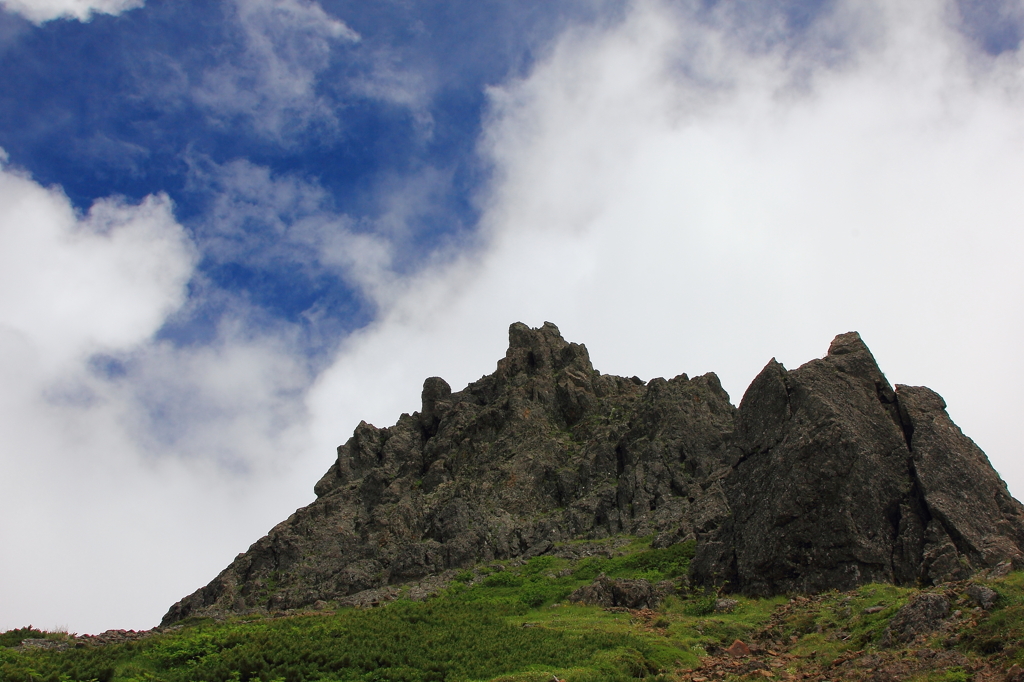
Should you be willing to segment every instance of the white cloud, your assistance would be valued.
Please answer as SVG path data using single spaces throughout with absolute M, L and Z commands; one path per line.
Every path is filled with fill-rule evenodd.
M 8 11 L 21 15 L 37 24 L 60 18 L 70 18 L 85 22 L 90 20 L 94 14 L 116 15 L 131 9 L 143 6 L 145 0 L 0 0 L 0 4 Z
M 494 163 L 495 181 L 484 203 L 485 248 L 414 278 L 379 322 L 349 340 L 310 398 L 316 439 L 325 450 L 338 441 L 338 423 L 391 425 L 399 412 L 417 409 L 419 384 L 426 375 L 441 374 L 457 389 L 491 370 L 503 351 L 508 323 L 555 321 L 569 339 L 586 343 L 600 371 L 645 377 L 717 371 L 735 400 L 773 355 L 791 367 L 823 355 L 833 334 L 859 329 L 893 382 L 929 385 L 944 395 L 955 420 L 984 447 L 1017 496 L 1024 493 L 1015 416 L 1024 408 L 1019 389 L 1024 373 L 1018 350 L 1024 293 L 1019 266 L 1024 246 L 1024 118 L 1024 73 L 1019 52 L 994 58 L 977 52 L 947 20 L 956 14 L 943 2 L 840 3 L 797 45 L 763 41 L 753 51 L 724 14 L 705 24 L 674 4 L 640 1 L 617 27 L 570 31 L 528 77 L 491 91 L 493 110 L 482 148 Z
M 362 58 L 364 72 L 348 79 L 344 85 L 347 93 L 356 97 L 384 102 L 407 109 L 412 117 L 418 137 L 425 140 L 432 136 L 434 123 L 429 107 L 435 85 L 429 75 L 414 65 L 404 63 L 401 54 L 393 48 L 385 45 L 376 45 L 366 48 Z
M 200 251 L 212 262 L 239 264 L 280 277 L 281 270 L 299 271 L 311 278 L 324 275 L 342 280 L 349 288 L 371 305 L 387 305 L 401 285 L 402 272 L 419 267 L 421 261 L 448 257 L 452 243 L 425 254 L 416 246 L 416 222 L 438 211 L 437 200 L 451 190 L 451 174 L 426 166 L 413 172 L 383 178 L 365 194 L 368 215 L 354 217 L 338 211 L 329 192 L 314 180 L 286 173 L 272 173 L 270 169 L 243 159 L 219 165 L 201 157 L 192 161 L 190 185 L 196 191 L 209 192 L 210 199 L 201 221 L 196 221 Z M 447 225 L 451 242 L 457 242 L 462 233 L 460 226 Z
M 40 361 L 57 373 L 94 352 L 123 350 L 153 335 L 169 312 L 181 305 L 194 258 L 186 235 L 174 220 L 169 199 L 164 195 L 149 196 L 138 205 L 129 205 L 115 198 L 97 201 L 86 216 L 77 216 L 60 189 L 45 189 L 27 177 L 0 167 L 0 312 L 0 329 L 41 351 Z
M 241 263 L 258 269 L 301 268 L 309 275 L 327 273 L 341 279 L 369 300 L 376 301 L 385 295 L 394 279 L 393 262 L 396 243 L 405 236 L 404 223 L 409 218 L 405 212 L 376 221 L 354 219 L 334 209 L 330 196 L 318 183 L 289 175 L 275 175 L 267 168 L 242 159 L 222 165 L 208 164 L 194 166 L 192 184 L 201 185 L 215 193 L 202 229 L 201 246 L 205 256 L 219 262 Z
M 279 143 L 287 144 L 292 135 L 314 129 L 321 135 L 337 134 L 344 123 L 338 98 L 347 102 L 369 100 L 402 108 L 410 114 L 418 139 L 430 139 L 434 123 L 428 107 L 436 85 L 429 70 L 414 62 L 397 47 L 380 41 L 364 41 L 360 35 L 340 20 L 330 15 L 314 0 L 232 0 L 229 21 L 237 30 L 237 52 L 203 73 L 190 96 L 215 117 L 229 121 L 234 117 L 246 118 L 256 131 Z M 343 69 L 332 68 L 343 60 Z M 341 48 L 353 48 L 340 53 Z
M 284 140 L 292 133 L 312 125 L 331 127 L 336 126 L 335 114 L 317 91 L 318 77 L 330 64 L 331 51 L 336 45 L 358 42 L 360 36 L 341 21 L 329 15 L 314 0 L 235 0 L 234 17 L 241 32 L 242 46 L 238 56 L 207 71 L 193 94 L 194 99 L 219 117 L 243 116 L 249 118 L 258 131 L 274 139 Z
M 6 558 L 0 567 L 0 628 L 67 625 L 73 630 L 94 632 L 113 627 L 151 628 L 170 604 L 202 583 L 275 522 L 311 497 L 312 473 L 303 467 L 303 390 L 310 381 L 309 370 L 284 333 L 245 331 L 239 321 L 246 311 L 228 311 L 216 339 L 203 345 L 177 347 L 153 335 L 183 304 L 197 254 L 164 195 L 151 196 L 134 205 L 115 199 L 98 200 L 86 215 L 77 214 L 59 188 L 45 188 L 20 172 L 0 167 L 0 443 L 0 516 L 8 520 L 0 530 Z M 303 481 L 275 489 L 298 469 Z

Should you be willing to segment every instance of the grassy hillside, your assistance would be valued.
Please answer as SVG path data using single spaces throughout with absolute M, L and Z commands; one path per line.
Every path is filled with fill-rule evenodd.
M 139 636 L 113 634 L 91 639 L 24 628 L 0 634 L 0 681 L 99 681 L 351 680 L 409 682 L 471 680 L 596 682 L 648 678 L 657 680 L 872 679 L 947 681 L 1006 679 L 1005 669 L 1024 662 L 1024 574 L 1017 573 L 983 583 L 999 595 L 988 611 L 976 606 L 964 582 L 922 590 L 870 584 L 854 592 L 758 600 L 737 597 L 731 613 L 714 612 L 716 595 L 691 594 L 681 589 L 657 610 L 606 609 L 565 603 L 570 592 L 601 575 L 682 582 L 694 547 L 688 543 L 654 551 L 641 539 L 620 539 L 599 555 L 572 560 L 543 555 L 524 562 L 493 563 L 456 574 L 446 590 L 428 601 L 399 600 L 374 608 L 190 622 Z M 941 595 L 950 605 L 939 626 L 911 640 L 884 643 L 887 628 L 903 606 L 923 592 Z M 726 650 L 737 638 L 750 647 L 749 655 L 734 656 Z

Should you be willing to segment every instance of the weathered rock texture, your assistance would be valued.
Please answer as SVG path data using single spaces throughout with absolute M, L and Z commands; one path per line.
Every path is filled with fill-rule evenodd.
M 910 643 L 920 635 L 929 633 L 939 628 L 944 620 L 949 616 L 950 608 L 949 602 L 944 595 L 930 593 L 923 593 L 917 595 L 897 612 L 889 624 L 881 640 L 882 646 L 891 646 Z
M 1006 559 L 1021 564 L 1024 541 L 1024 509 L 1009 493 L 981 450 L 950 421 L 941 398 L 928 388 L 897 385 L 894 392 L 857 333 L 847 333 L 835 338 L 827 356 L 789 372 L 773 359 L 747 389 L 737 413 L 736 430 L 729 442 L 741 453 L 722 483 L 730 514 L 700 541 L 692 570 L 700 582 L 724 582 L 747 593 L 814 592 L 833 588 L 844 590 L 866 582 L 915 583 L 962 578 Z
M 655 609 L 663 599 L 673 591 L 673 585 L 670 580 L 655 585 L 646 580 L 614 579 L 601 575 L 591 584 L 578 589 L 566 598 L 569 602 L 600 606 L 608 608 L 615 607 L 634 609 Z
M 618 534 L 655 535 L 658 547 L 694 537 L 699 541 L 691 578 L 753 594 L 845 588 L 868 581 L 906 583 L 959 577 L 1006 560 L 1024 564 L 1024 508 L 1011 497 L 982 452 L 949 421 L 942 398 L 926 388 L 899 386 L 893 391 L 856 332 L 837 336 L 826 357 L 789 371 L 773 360 L 750 385 L 737 411 L 714 374 L 643 381 L 599 374 L 593 369 L 585 346 L 564 341 L 553 324 L 535 330 L 517 322 L 509 328 L 510 347 L 494 372 L 456 393 L 439 377 L 425 381 L 420 411 L 383 430 L 361 422 L 315 490 L 318 499 L 271 530 L 209 584 L 171 607 L 164 624 L 189 616 L 304 607 L 486 561 L 540 554 L 569 539 L 598 539 Z

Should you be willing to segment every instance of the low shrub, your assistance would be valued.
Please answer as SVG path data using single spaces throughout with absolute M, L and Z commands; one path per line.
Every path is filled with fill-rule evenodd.
M 522 577 L 510 571 L 503 571 L 494 573 L 487 577 L 481 584 L 485 587 L 495 588 L 506 587 L 521 587 L 524 581 Z
M 702 617 L 714 613 L 717 599 L 717 592 L 713 590 L 706 590 L 706 591 L 687 600 L 683 603 L 683 612 L 687 615 L 693 617 Z
M 45 638 L 46 633 L 36 629 L 30 625 L 22 628 L 9 630 L 0 634 L 0 647 L 14 647 L 19 645 L 25 639 L 33 638 L 38 639 Z

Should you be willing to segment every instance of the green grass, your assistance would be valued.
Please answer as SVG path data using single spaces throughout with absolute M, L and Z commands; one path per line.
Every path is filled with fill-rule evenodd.
M 1024 666 L 1024 572 L 1017 572 L 1010 575 L 992 586 L 999 594 L 999 598 L 992 612 L 980 621 L 977 627 L 965 637 L 967 648 L 981 654 L 1000 654 L 1010 662 Z
M 574 570 L 573 577 L 579 580 L 591 581 L 602 573 L 610 577 L 641 578 L 655 582 L 680 576 L 686 573 L 695 550 L 695 540 L 660 549 L 647 549 L 612 558 L 603 558 L 593 557 L 580 560 Z
M 705 655 L 709 652 L 729 646 L 736 639 L 750 641 L 751 635 L 766 623 L 777 606 L 787 601 L 785 597 L 766 599 L 751 599 L 733 595 L 738 603 L 730 613 L 695 615 L 703 612 L 708 596 L 702 592 L 687 599 L 671 598 L 662 606 L 669 622 L 668 633 L 679 645 L 698 655 Z
M 599 575 L 604 574 L 612 578 L 646 579 L 652 582 L 676 578 L 686 574 L 695 549 L 695 543 L 687 542 L 660 549 L 649 549 L 650 538 L 635 540 L 621 549 L 628 553 L 613 557 L 588 557 L 575 562 L 549 555 L 534 557 L 521 566 L 501 566 L 505 570 L 493 571 L 473 587 L 465 590 L 456 589 L 453 596 L 464 602 L 484 602 L 504 604 L 520 604 L 530 608 L 538 608 L 563 601 L 576 589 L 590 583 Z
M 602 574 L 620 578 L 674 579 L 685 574 L 694 551 L 692 542 L 651 550 L 648 539 L 616 540 L 620 555 L 571 560 L 550 556 L 476 567 L 458 573 L 446 592 L 426 602 L 399 600 L 375 609 L 343 609 L 331 615 L 309 614 L 275 618 L 239 618 L 223 621 L 199 620 L 131 642 L 103 646 L 77 643 L 66 635 L 25 628 L 0 634 L 0 682 L 303 682 L 307 681 L 426 682 L 493 680 L 504 682 L 550 682 L 552 674 L 569 682 L 624 682 L 635 679 L 672 680 L 677 670 L 697 668 L 700 658 L 729 646 L 735 640 L 784 643 L 791 658 L 787 669 L 826 669 L 839 659 L 876 647 L 890 619 L 916 590 L 885 585 L 867 585 L 849 593 L 830 593 L 811 599 L 780 597 L 760 600 L 731 595 L 738 602 L 730 613 L 713 613 L 715 593 L 677 591 L 652 615 L 566 603 L 568 594 Z M 970 656 L 998 658 L 1001 668 L 1024 661 L 1024 574 L 1014 574 L 990 584 L 1001 596 L 990 613 L 975 612 L 962 595 L 955 606 L 973 617 L 955 646 Z M 22 639 L 46 637 L 77 644 L 66 651 L 13 649 Z M 917 682 L 963 682 L 971 678 L 964 669 L 954 667 L 917 674 Z
M 605 612 L 599 608 L 574 605 L 554 606 L 602 572 L 618 577 L 663 579 L 684 574 L 693 551 L 693 543 L 654 551 L 643 538 L 627 545 L 628 555 L 574 563 L 552 556 L 534 557 L 527 562 L 460 572 L 445 594 L 427 602 L 398 601 L 373 610 L 344 609 L 331 616 L 316 615 L 196 622 L 130 643 L 80 647 L 61 652 L 0 650 L 0 679 L 4 682 L 121 682 L 136 681 L 185 682 L 355 680 L 370 682 L 439 682 L 453 680 L 520 679 L 549 680 L 553 673 L 570 682 L 608 682 L 653 676 L 683 660 L 692 665 L 698 660 L 684 643 L 653 636 L 636 627 L 627 614 Z M 3 634 L 5 646 L 14 646 L 24 638 L 45 636 L 40 631 L 24 629 Z
M 164 680 L 168 682 L 248 680 L 354 680 L 407 682 L 482 679 L 529 671 L 556 672 L 564 676 L 569 669 L 587 670 L 593 679 L 624 680 L 633 665 L 655 667 L 657 651 L 647 640 L 627 630 L 604 629 L 568 631 L 547 627 L 524 628 L 516 622 L 527 612 L 525 608 L 442 599 L 427 603 L 397 602 L 381 609 L 345 610 L 333 616 L 300 616 L 244 622 L 206 622 L 132 643 L 74 649 L 60 653 L 4 651 L 0 660 L 0 678 L 6 682 L 94 680 Z M 628 652 L 620 662 L 608 652 Z
M 957 666 L 944 670 L 935 670 L 910 678 L 909 682 L 970 682 L 973 678 L 970 674 L 961 667 Z

